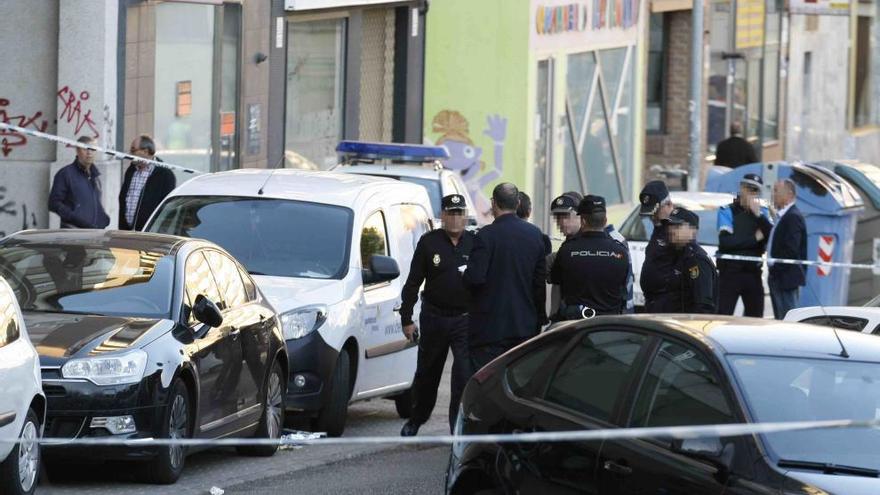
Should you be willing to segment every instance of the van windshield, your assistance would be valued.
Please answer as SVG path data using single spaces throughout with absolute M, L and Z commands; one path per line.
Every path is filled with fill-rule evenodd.
M 269 198 L 243 198 L 223 196 L 184 196 L 168 199 L 146 230 L 152 232 L 205 239 L 220 245 L 242 263 L 252 275 L 256 275 L 324 279 L 341 279 L 347 274 L 353 214 L 350 209 L 338 206 Z

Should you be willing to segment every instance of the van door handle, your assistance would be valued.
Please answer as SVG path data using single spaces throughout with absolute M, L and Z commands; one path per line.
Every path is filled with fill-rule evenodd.
M 608 471 L 615 474 L 623 476 L 628 476 L 632 474 L 632 469 L 628 466 L 617 463 L 613 461 L 606 461 L 603 466 L 604 470 Z

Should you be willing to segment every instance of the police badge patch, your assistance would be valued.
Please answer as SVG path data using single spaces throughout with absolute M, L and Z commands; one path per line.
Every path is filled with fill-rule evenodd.
M 439 254 L 435 254 L 432 261 L 433 261 L 434 266 L 439 266 L 439 265 L 441 261 Z
M 698 278 L 700 274 L 699 268 L 698 266 L 694 266 L 689 268 L 689 272 L 691 280 L 692 279 L 696 279 Z

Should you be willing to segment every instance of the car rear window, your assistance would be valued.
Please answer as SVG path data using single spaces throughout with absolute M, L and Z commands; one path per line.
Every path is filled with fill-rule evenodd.
M 693 205 L 686 206 L 693 211 L 699 216 L 700 222 L 698 237 L 699 244 L 703 245 L 718 246 L 717 216 L 717 207 L 711 206 L 707 206 L 701 209 L 693 208 Z M 626 219 L 620 229 L 621 234 L 629 241 L 638 241 L 647 242 L 653 232 L 654 226 L 650 217 L 646 217 L 640 216 L 636 210 Z
M 221 246 L 236 258 L 251 274 L 290 277 L 324 279 L 341 279 L 347 274 L 353 217 L 353 213 L 350 209 L 333 205 L 279 199 L 245 198 L 222 196 L 184 196 L 172 198 L 163 205 L 146 231 L 210 240 Z

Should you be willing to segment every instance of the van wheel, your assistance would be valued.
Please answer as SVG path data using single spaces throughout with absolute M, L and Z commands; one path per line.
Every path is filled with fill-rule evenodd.
M 258 429 L 254 435 L 254 439 L 270 439 L 275 440 L 280 439 L 284 422 L 284 376 L 281 367 L 277 361 L 273 365 L 265 388 L 264 411 Z M 268 457 L 274 455 L 278 448 L 278 444 L 266 444 L 264 445 L 241 446 L 236 449 L 240 454 L 244 455 Z
M 29 409 L 19 437 L 20 443 L 16 444 L 7 457 L 0 465 L 0 493 L 14 495 L 31 495 L 35 492 L 40 470 L 40 425 L 38 417 L 33 410 Z
M 190 437 L 192 429 L 190 423 L 190 404 L 189 395 L 186 387 L 180 379 L 176 379 L 172 384 L 168 405 L 162 419 L 160 439 L 184 439 Z M 146 475 L 147 481 L 158 484 L 174 484 L 180 476 L 184 467 L 186 454 L 186 447 L 182 445 L 163 445 L 158 448 L 158 454 L 146 467 Z
M 328 436 L 333 437 L 341 436 L 344 430 L 347 416 L 347 412 L 351 389 L 349 376 L 350 370 L 349 354 L 344 349 L 339 355 L 331 381 L 331 388 L 330 397 L 326 405 L 322 408 L 314 422 L 314 430 L 318 432 L 326 432 Z
M 408 419 L 411 417 L 412 409 L 412 390 L 407 390 L 407 391 L 394 397 L 395 407 L 398 414 L 401 419 Z

